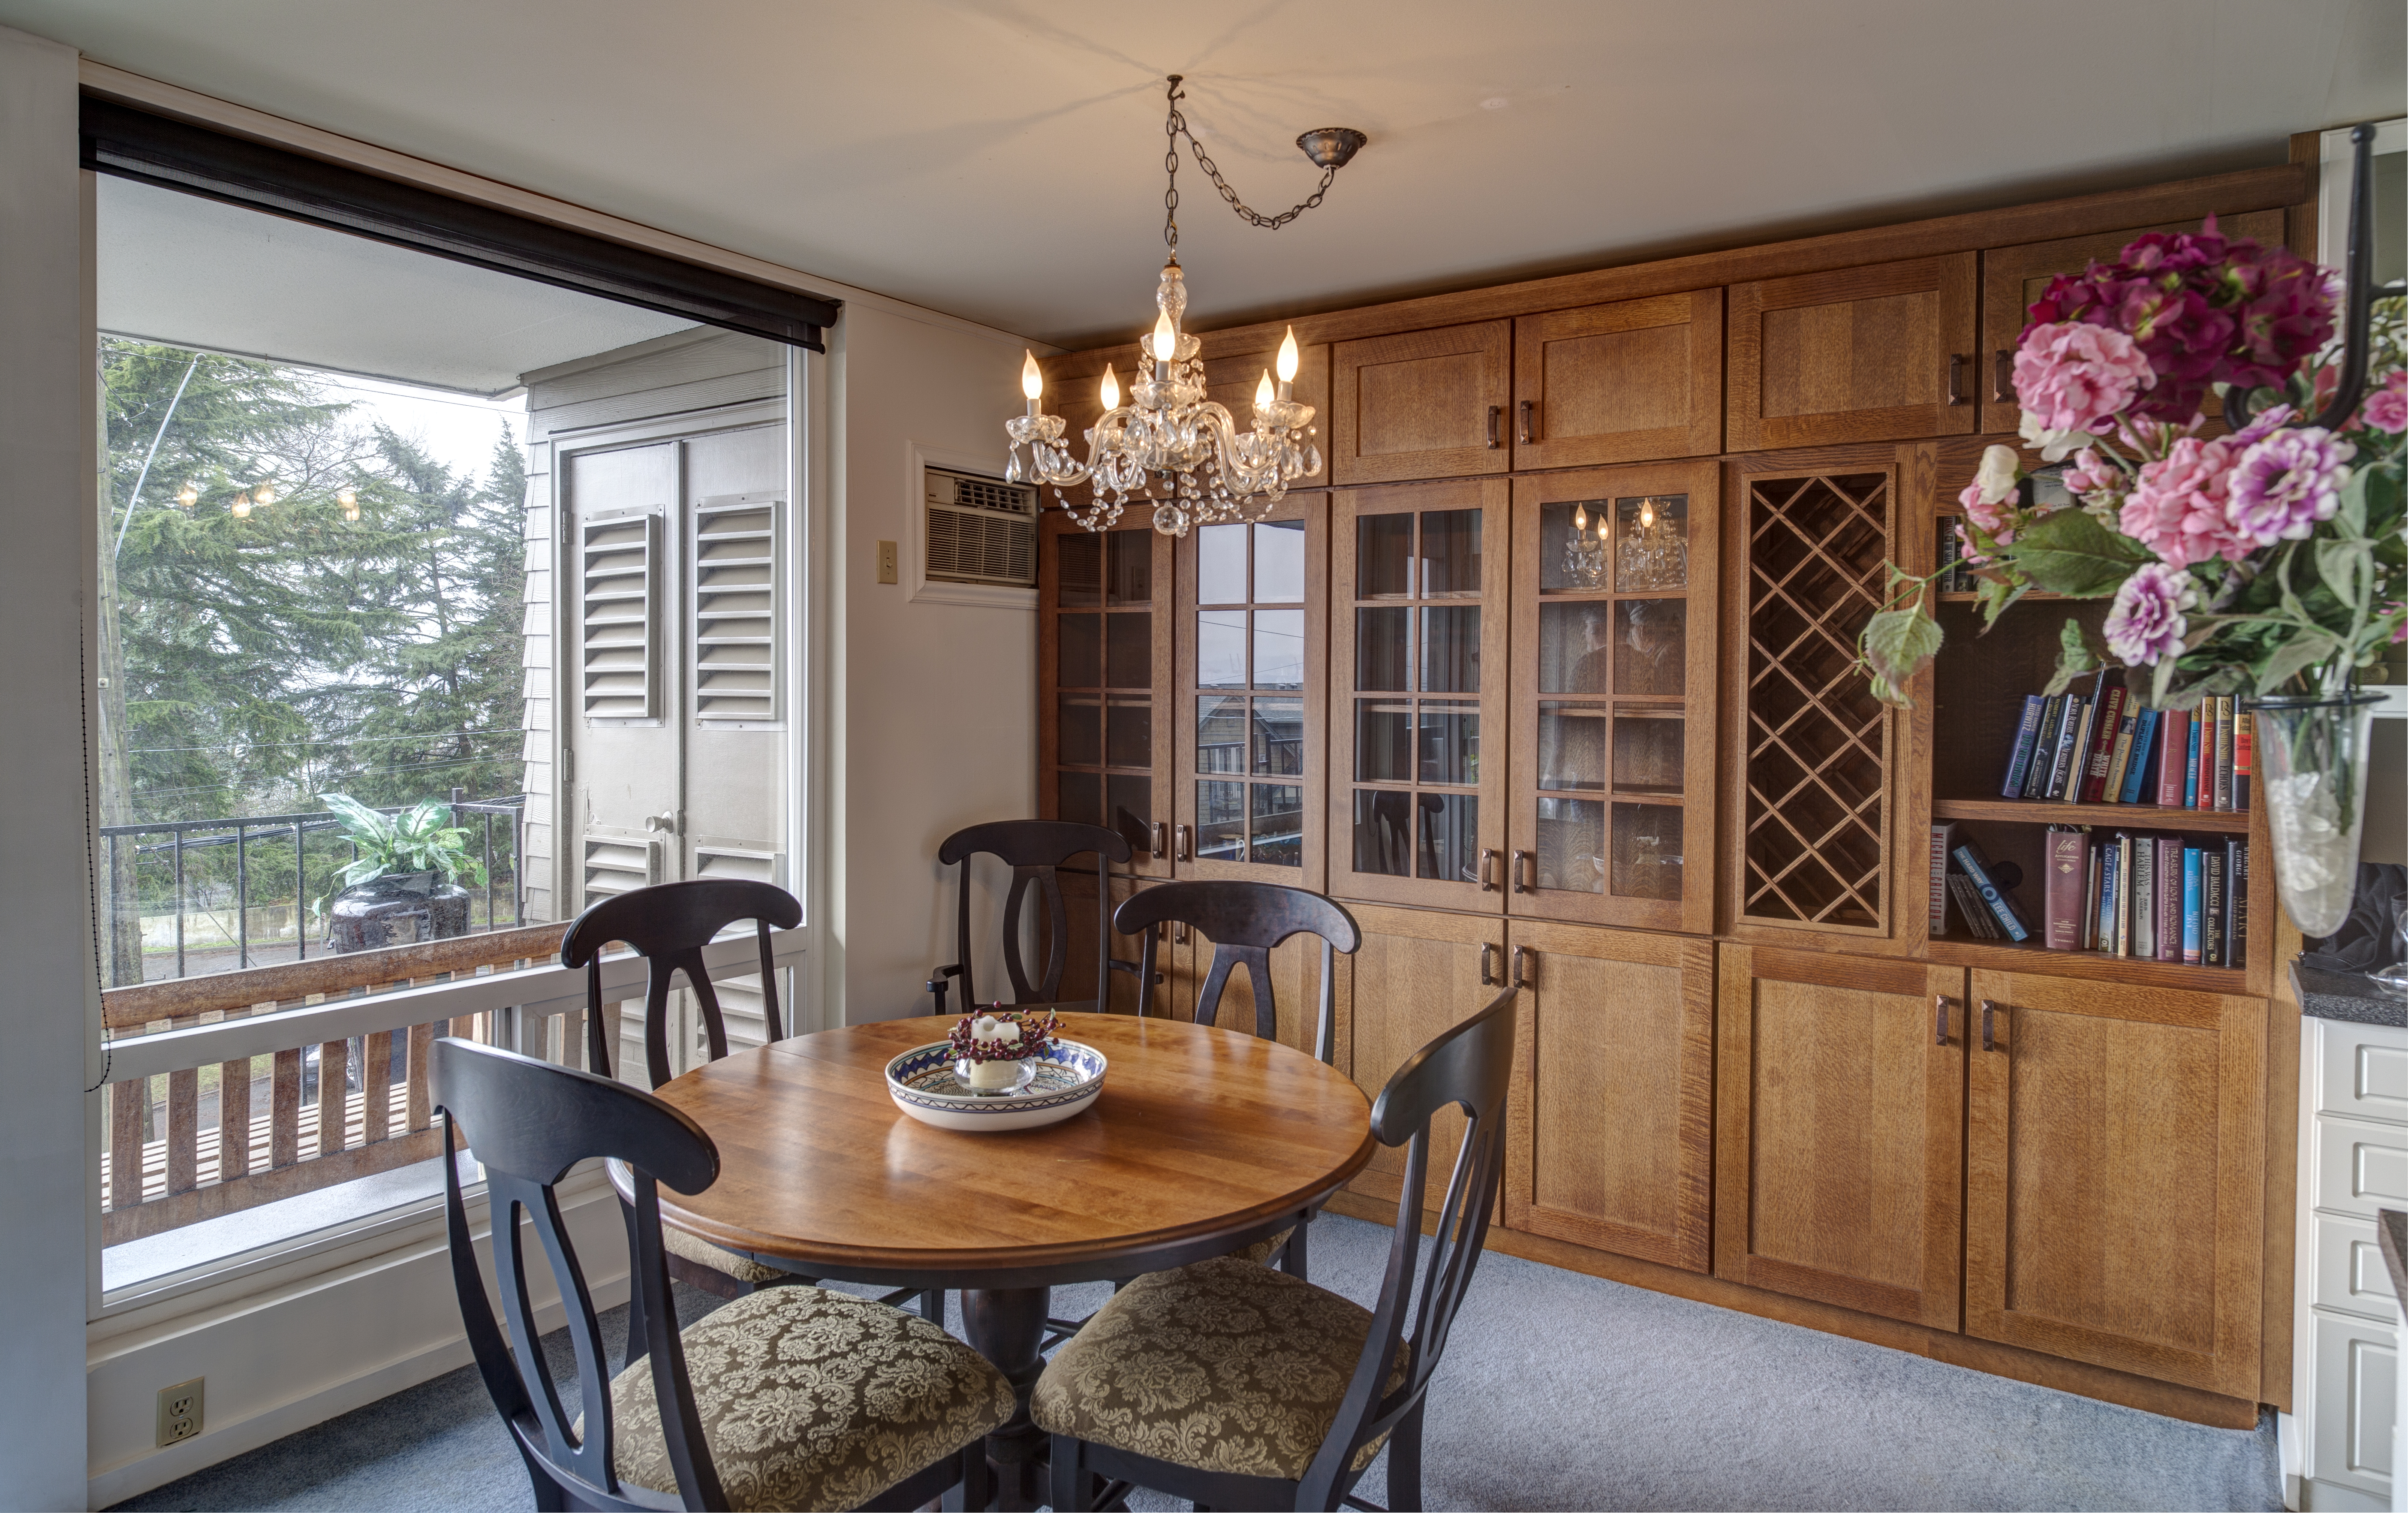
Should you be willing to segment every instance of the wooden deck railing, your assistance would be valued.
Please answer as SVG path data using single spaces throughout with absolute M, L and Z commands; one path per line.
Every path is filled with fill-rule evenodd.
M 277 1004 L 278 992 L 312 992 L 319 960 L 108 991 L 103 1002 L 112 1027 L 160 1026 L 112 1042 L 101 1182 L 104 1246 L 122 1242 L 432 1158 L 439 1152 L 425 1072 L 436 1037 L 455 1034 L 570 1065 L 583 1065 L 584 973 L 525 958 L 534 937 L 556 944 L 558 925 L 410 946 L 380 955 L 380 969 L 413 973 L 404 985 L 298 1006 Z M 603 959 L 608 1044 L 618 1044 L 617 1003 L 643 996 L 645 962 L 626 953 Z M 757 970 L 757 944 L 750 932 L 708 946 L 704 956 L 715 979 Z M 203 1068 L 216 1068 L 218 1117 L 202 1128 Z M 800 931 L 774 937 L 780 965 L 800 961 Z M 307 1049 L 318 1047 L 315 1096 L 304 1102 Z M 353 1040 L 362 1049 L 360 1088 L 350 1088 Z M 266 1079 L 265 1113 L 253 1115 L 253 1083 Z M 164 1114 L 145 1139 L 145 1117 L 161 1105 L 159 1084 L 165 1083 Z M 401 1051 L 402 1076 L 391 1079 L 395 1050 Z

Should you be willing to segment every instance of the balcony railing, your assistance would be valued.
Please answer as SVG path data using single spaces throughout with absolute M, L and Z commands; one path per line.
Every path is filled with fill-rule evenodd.
M 120 986 L 310 958 L 312 928 L 308 905 L 314 893 L 331 893 L 336 872 L 357 854 L 331 812 L 145 823 L 100 828 L 104 941 L 108 944 L 111 982 Z M 497 930 L 524 924 L 523 856 L 524 795 L 471 800 L 454 787 L 449 803 L 457 825 L 481 833 L 485 883 L 471 895 L 471 929 Z

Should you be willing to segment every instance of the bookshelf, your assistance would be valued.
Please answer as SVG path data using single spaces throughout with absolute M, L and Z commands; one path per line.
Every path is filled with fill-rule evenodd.
M 2218 834 L 2247 835 L 2253 816 L 2247 812 L 2202 811 L 2144 803 L 2067 802 L 1993 798 L 1934 800 L 1932 816 L 1940 820 L 1985 820 L 2041 825 L 2077 824 L 2102 828 Z

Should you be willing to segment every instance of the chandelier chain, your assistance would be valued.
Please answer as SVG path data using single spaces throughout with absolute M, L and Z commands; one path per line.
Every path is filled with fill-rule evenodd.
M 1223 198 L 1238 215 L 1259 228 L 1276 230 L 1322 204 L 1338 170 L 1338 164 L 1327 166 L 1314 192 L 1307 198 L 1276 216 L 1267 216 L 1243 204 L 1189 127 L 1178 104 L 1184 96 L 1179 87 L 1180 76 L 1171 76 L 1165 134 L 1169 140 L 1165 161 L 1169 182 L 1166 196 L 1166 240 L 1175 259 L 1178 237 L 1175 216 L 1177 206 L 1178 139 L 1184 137 L 1192 154 Z

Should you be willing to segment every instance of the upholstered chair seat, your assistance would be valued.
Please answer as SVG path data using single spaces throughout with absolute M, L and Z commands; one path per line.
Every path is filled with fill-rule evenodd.
M 1292 1226 L 1287 1229 L 1232 1253 L 1236 1258 L 1260 1265 L 1268 1266 L 1295 1233 L 1297 1227 Z
M 1332 1428 L 1372 1322 L 1372 1315 L 1354 1303 L 1234 1254 L 1138 1278 L 1117 1292 L 1057 1351 L 1033 1391 L 1030 1415 L 1048 1433 L 1216 1473 L 1299 1480 Z M 1399 1341 L 1388 1391 L 1405 1381 L 1410 1347 Z M 1352 1469 L 1367 1466 L 1388 1437 L 1383 1434 L 1362 1446 Z
M 976 1351 L 929 1322 L 881 1303 L 812 1288 L 781 1286 L 736 1298 L 680 1333 L 704 1436 L 732 1510 L 857 1508 L 908 1477 L 1001 1426 L 1011 1415 L 1014 1396 L 1007 1380 Z M 611 1382 L 615 1466 L 623 1483 L 675 1496 L 678 1490 L 648 1362 L 638 1361 Z
M 670 1256 L 729 1277 L 749 1287 L 762 1287 L 783 1281 L 797 1280 L 792 1275 L 718 1246 L 687 1232 L 664 1227 L 663 1234 L 664 1247 Z

